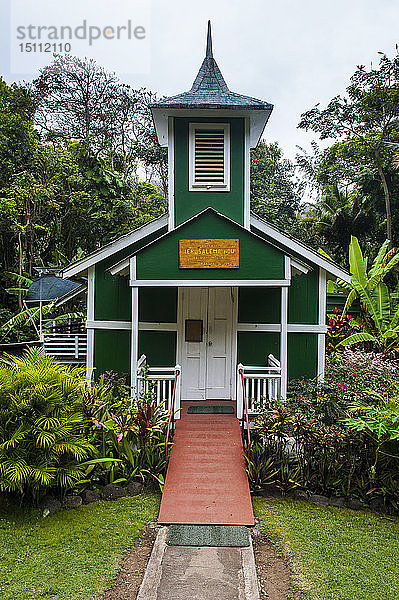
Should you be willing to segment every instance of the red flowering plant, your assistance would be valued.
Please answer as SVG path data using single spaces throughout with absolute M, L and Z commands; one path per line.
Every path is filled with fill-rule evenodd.
M 327 334 L 326 341 L 327 343 L 326 348 L 327 354 L 331 354 L 335 352 L 342 352 L 344 347 L 339 344 L 351 335 L 364 331 L 364 326 L 355 320 L 351 314 L 342 315 L 342 311 L 338 308 L 334 306 L 332 313 L 327 315 Z

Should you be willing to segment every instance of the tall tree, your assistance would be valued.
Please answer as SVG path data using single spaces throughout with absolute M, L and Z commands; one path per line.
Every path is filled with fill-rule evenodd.
M 251 193 L 251 209 L 258 215 L 287 230 L 291 230 L 295 223 L 300 197 L 300 187 L 294 178 L 295 170 L 293 164 L 288 160 L 283 158 L 282 151 L 276 142 L 268 144 L 262 139 L 256 148 L 251 151 L 251 173 L 250 177 Z
M 82 59 L 69 55 L 56 55 L 53 63 L 42 69 L 38 78 L 26 87 L 36 103 L 35 124 L 46 139 L 60 141 L 72 139 L 98 154 L 102 153 L 108 157 L 112 168 L 120 170 L 126 178 L 134 173 L 137 165 L 137 160 L 145 160 L 146 156 L 142 146 L 155 136 L 154 127 L 147 104 L 154 100 L 154 95 L 144 89 L 134 89 L 120 81 L 116 75 L 107 71 L 92 59 Z
M 346 89 L 346 96 L 339 95 L 333 98 L 325 109 L 320 109 L 318 105 L 313 109 L 302 114 L 298 127 L 319 133 L 321 139 L 345 140 L 347 144 L 351 144 L 370 161 L 382 187 L 385 203 L 386 231 L 391 247 L 393 243 L 393 236 L 391 202 L 391 191 L 384 167 L 384 156 L 387 147 L 385 142 L 396 141 L 398 136 L 399 110 L 399 53 L 391 59 L 384 55 L 380 59 L 378 68 L 368 70 L 362 65 L 358 66 L 350 81 L 350 85 Z

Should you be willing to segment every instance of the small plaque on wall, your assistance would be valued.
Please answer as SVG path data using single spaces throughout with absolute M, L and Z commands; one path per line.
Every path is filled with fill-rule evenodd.
M 221 268 L 239 268 L 239 239 L 206 239 L 188 240 L 184 240 L 179 240 L 179 268 L 206 268 L 210 269 Z

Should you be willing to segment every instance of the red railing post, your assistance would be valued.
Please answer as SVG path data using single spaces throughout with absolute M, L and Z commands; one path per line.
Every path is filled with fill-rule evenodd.
M 242 384 L 243 394 L 245 413 L 245 419 L 247 427 L 248 449 L 248 459 L 250 456 L 251 440 L 249 424 L 248 406 L 247 402 L 245 386 L 243 369 L 240 369 L 239 372 L 241 376 Z
M 171 404 L 169 412 L 167 432 L 165 444 L 165 475 L 167 468 L 168 446 L 170 430 L 171 430 L 171 426 L 174 421 L 174 406 L 175 398 L 177 383 L 177 379 L 180 374 L 180 370 L 176 370 L 175 373 L 174 383 L 172 395 Z

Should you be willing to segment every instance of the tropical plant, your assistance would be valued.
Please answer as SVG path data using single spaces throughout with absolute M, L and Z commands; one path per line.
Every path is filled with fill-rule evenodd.
M 352 237 L 349 249 L 349 258 L 351 274 L 351 283 L 348 284 L 340 280 L 339 284 L 349 292 L 342 315 L 347 313 L 355 298 L 359 298 L 363 312 L 363 318 L 366 331 L 352 334 L 340 342 L 343 347 L 362 342 L 370 342 L 377 348 L 383 351 L 398 350 L 399 334 L 399 299 L 396 293 L 391 293 L 384 280 L 399 261 L 399 251 L 395 249 L 388 250 L 389 243 L 388 239 L 381 247 L 370 269 L 368 271 L 368 259 L 364 258 L 357 239 Z
M 334 306 L 333 312 L 327 315 L 327 321 L 326 350 L 327 354 L 343 351 L 341 343 L 344 340 L 354 333 L 360 333 L 364 327 L 364 326 L 356 322 L 350 314 L 342 315 L 341 310 Z
M 344 142 L 354 156 L 355 169 L 361 175 L 364 171 L 364 163 L 370 165 L 374 178 L 378 180 L 384 197 L 386 234 L 392 248 L 393 242 L 392 211 L 392 186 L 387 173 L 387 166 L 391 167 L 392 150 L 387 160 L 386 142 L 397 142 L 397 129 L 399 113 L 399 54 L 397 50 L 392 59 L 383 54 L 377 68 L 366 69 L 364 65 L 359 65 L 352 76 L 345 96 L 338 95 L 331 100 L 325 109 L 317 106 L 301 115 L 301 120 L 298 127 L 318 133 L 321 139 L 333 139 Z
M 16 491 L 38 497 L 51 487 L 55 487 L 64 490 L 73 486 L 85 476 L 87 459 L 95 453 L 95 447 L 86 438 L 83 433 L 88 422 L 81 408 L 81 401 L 85 384 L 85 378 L 81 367 L 57 364 L 54 359 L 38 349 L 28 349 L 21 358 L 8 356 L 1 361 L 0 368 L 0 490 Z
M 371 394 L 377 402 L 371 405 L 359 402 L 350 407 L 351 414 L 342 421 L 351 429 L 358 432 L 362 431 L 372 438 L 375 445 L 375 460 L 370 469 L 372 480 L 374 480 L 376 474 L 377 464 L 380 454 L 396 458 L 381 449 L 393 440 L 399 440 L 399 397 L 391 398 L 371 391 Z M 399 459 L 399 454 L 395 456 Z

